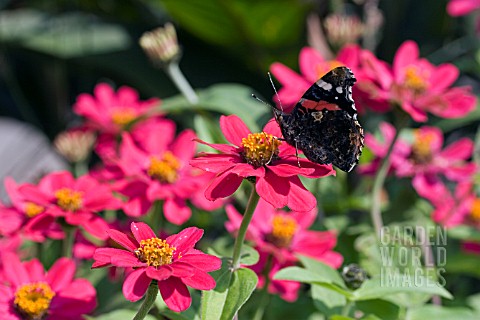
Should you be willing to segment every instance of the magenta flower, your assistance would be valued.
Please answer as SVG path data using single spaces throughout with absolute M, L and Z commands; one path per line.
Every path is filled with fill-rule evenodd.
M 450 0 L 448 4 L 447 5 L 447 12 L 452 16 L 460 16 L 465 15 L 475 10 L 480 9 L 480 0 Z
M 132 88 L 125 86 L 120 87 L 116 93 L 107 83 L 100 83 L 95 87 L 93 96 L 88 94 L 80 94 L 73 108 L 74 112 L 86 118 L 89 126 L 103 133 L 116 134 L 122 131 L 139 118 L 143 116 L 161 103 L 158 99 L 150 99 L 146 101 L 139 100 L 138 92 Z
M 205 192 L 206 199 L 211 200 L 227 197 L 235 192 L 245 178 L 254 179 L 257 193 L 266 201 L 278 208 L 286 206 L 293 210 L 300 211 L 311 211 L 316 205 L 316 199 L 303 185 L 297 175 L 301 175 L 311 178 L 318 178 L 336 174 L 331 165 L 321 165 L 313 163 L 303 158 L 297 158 L 295 154 L 295 148 L 277 139 L 281 134 L 277 123 L 273 121 L 269 122 L 261 133 L 252 133 L 238 116 L 233 115 L 220 117 L 220 127 L 227 140 L 234 145 L 220 144 L 210 144 L 202 141 L 198 141 L 222 152 L 221 154 L 211 153 L 205 153 L 190 162 L 192 166 L 217 174 Z
M 430 191 L 428 199 L 433 203 L 434 210 L 432 213 L 432 219 L 436 222 L 446 227 L 452 227 L 465 224 L 470 225 L 480 226 L 480 200 L 474 195 L 473 184 L 469 181 L 458 183 L 453 194 L 445 187 L 441 189 L 433 190 L 425 189 Z
M 160 128 L 152 127 L 153 130 L 145 131 L 146 135 L 144 139 L 143 148 L 137 146 L 130 135 L 124 134 L 120 149 L 120 156 L 116 163 L 122 169 L 124 176 L 124 183 L 118 183 L 117 190 L 128 198 L 124 206 L 126 214 L 132 216 L 139 216 L 148 212 L 155 200 L 164 200 L 163 213 L 169 222 L 179 225 L 187 221 L 191 215 L 191 210 L 186 203 L 200 188 L 204 188 L 204 181 L 198 177 L 199 172 L 188 164 L 193 157 L 196 149 L 195 134 L 192 130 L 184 130 L 173 142 L 166 136 Z
M 61 258 L 55 262 L 48 272 L 44 271 L 42 264 L 36 259 L 26 262 L 21 262 L 16 254 L 6 252 L 2 257 L 4 269 L 4 283 L 0 284 L 0 318 L 7 320 L 32 320 L 36 319 L 55 320 L 78 320 L 85 319 L 81 316 L 92 312 L 96 306 L 96 292 L 92 285 L 85 279 L 74 279 L 75 265 L 71 259 Z
M 443 64 L 437 67 L 431 64 L 428 60 L 420 58 L 418 45 L 412 41 L 406 41 L 400 46 L 395 55 L 393 63 L 392 78 L 393 83 L 390 90 L 391 100 L 395 102 L 417 122 L 425 122 L 427 119 L 427 112 L 443 118 L 457 118 L 462 117 L 474 110 L 476 103 L 476 97 L 470 93 L 470 87 L 458 87 L 450 88 L 458 77 L 459 73 L 458 69 L 452 64 Z M 388 78 L 388 74 L 386 73 L 380 76 Z
M 123 285 L 123 295 L 130 301 L 137 301 L 145 294 L 152 281 L 157 281 L 160 293 L 167 306 L 174 311 L 183 311 L 189 308 L 192 300 L 187 286 L 200 290 L 212 290 L 216 284 L 214 279 L 207 273 L 219 269 L 221 265 L 221 260 L 214 256 L 205 254 L 198 250 L 194 249 L 194 245 L 200 240 L 203 234 L 203 230 L 194 227 L 186 228 L 179 233 L 169 236 L 165 240 L 158 238 L 149 226 L 143 223 L 131 223 L 131 230 L 133 237 L 113 229 L 108 230 L 109 237 L 125 249 L 109 248 L 100 248 L 95 251 L 93 268 L 111 266 L 136 268 L 133 272 L 128 275 Z
M 339 253 L 332 251 L 336 244 L 337 239 L 335 233 L 328 231 L 313 231 L 308 229 L 313 223 L 317 215 L 316 209 L 308 212 L 287 212 L 276 209 L 266 201 L 260 200 L 256 208 L 251 222 L 248 229 L 246 239 L 252 241 L 259 251 L 267 253 L 274 256 L 281 265 L 290 264 L 298 261 L 296 254 L 302 254 L 321 261 L 329 265 L 334 268 L 338 268 L 343 263 L 343 258 Z M 225 225 L 229 233 L 236 233 L 240 226 L 242 219 L 242 215 L 231 205 L 227 205 L 226 210 L 229 220 Z
M 38 185 L 26 184 L 19 188 L 19 193 L 24 195 L 25 199 L 35 199 L 34 205 L 32 212 L 37 213 L 30 222 L 29 227 L 33 230 L 40 230 L 47 227 L 58 218 L 63 218 L 67 224 L 81 227 L 94 236 L 101 239 L 107 239 L 106 231 L 109 227 L 106 223 L 97 213 L 104 210 L 114 210 L 121 207 L 121 201 L 113 196 L 111 189 L 107 186 L 99 183 L 88 175 L 75 179 L 70 172 L 63 171 L 50 174 L 42 178 Z

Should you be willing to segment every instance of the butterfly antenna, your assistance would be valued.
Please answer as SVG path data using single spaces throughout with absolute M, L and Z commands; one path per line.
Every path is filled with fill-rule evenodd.
M 280 98 L 277 91 L 271 76 L 271 74 L 272 73 L 268 72 L 268 76 L 275 93 L 277 99 L 279 103 L 281 111 L 283 112 L 284 110 L 283 111 L 283 106 L 281 102 Z
M 273 106 L 259 98 L 259 97 L 252 93 L 252 95 L 251 96 L 256 100 L 264 104 L 273 109 L 277 109 L 273 107 Z

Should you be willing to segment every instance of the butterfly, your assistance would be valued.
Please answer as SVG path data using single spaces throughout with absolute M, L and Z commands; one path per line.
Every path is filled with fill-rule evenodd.
M 304 153 L 307 159 L 318 164 L 332 164 L 346 172 L 350 172 L 357 164 L 361 155 L 364 144 L 364 134 L 363 129 L 357 119 L 357 112 L 352 95 L 352 88 L 356 80 L 352 71 L 344 65 L 333 69 L 318 80 L 305 92 L 292 111 L 288 114 L 277 108 L 273 109 L 275 118 L 280 127 L 285 141 Z

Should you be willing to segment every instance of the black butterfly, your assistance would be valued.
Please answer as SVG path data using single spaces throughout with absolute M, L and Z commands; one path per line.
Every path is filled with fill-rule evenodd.
M 287 114 L 281 110 L 274 108 L 274 116 L 280 127 L 285 141 L 303 152 L 310 161 L 321 164 L 332 164 L 346 172 L 350 172 L 358 162 L 364 145 L 364 138 L 363 129 L 357 120 L 357 113 L 352 95 L 352 88 L 357 79 L 349 68 L 341 66 L 330 71 L 312 85 L 304 94 L 291 113 Z

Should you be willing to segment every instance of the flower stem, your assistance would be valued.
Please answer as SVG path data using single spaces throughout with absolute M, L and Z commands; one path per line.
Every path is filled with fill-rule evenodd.
M 347 317 L 350 313 L 350 311 L 353 305 L 353 302 L 349 300 L 348 300 L 346 304 L 342 309 L 341 315 Z
M 73 249 L 75 234 L 76 228 L 66 224 L 63 227 L 63 228 L 65 235 L 65 239 L 64 237 L 62 248 L 62 252 L 63 256 L 68 258 L 72 258 Z
M 396 124 L 396 130 L 395 135 L 393 139 L 390 144 L 386 154 L 382 161 L 381 165 L 376 174 L 372 190 L 372 205 L 370 213 L 371 217 L 377 237 L 380 237 L 381 230 L 383 226 L 383 220 L 381 214 L 381 194 L 383 187 L 388 171 L 390 167 L 390 157 L 394 148 L 394 146 L 400 135 L 402 129 L 405 125 L 408 120 L 408 114 L 403 113 L 398 117 L 398 121 Z
M 153 280 L 152 281 L 149 286 L 147 291 L 146 296 L 139 310 L 133 319 L 134 320 L 140 320 L 144 319 L 152 307 L 156 299 L 158 292 L 158 288 L 157 281 Z
M 198 97 L 184 76 L 179 67 L 178 62 L 172 61 L 166 65 L 165 70 L 179 90 L 191 104 L 198 104 Z
M 80 161 L 82 162 L 76 162 L 72 164 L 72 170 L 74 174 L 75 177 L 77 178 L 84 175 L 88 172 L 88 164 L 84 161 Z
M 234 269 L 238 269 L 240 264 L 241 251 L 245 238 L 248 227 L 252 219 L 254 211 L 257 205 L 260 198 L 256 191 L 255 186 L 253 186 L 241 224 L 239 229 L 238 234 L 235 240 L 234 248 L 232 258 L 232 264 Z
M 265 278 L 265 282 L 261 292 L 260 294 L 259 305 L 253 318 L 255 320 L 261 320 L 269 303 L 270 299 L 270 295 L 268 291 L 268 288 L 270 284 L 271 280 L 269 276 L 271 270 L 273 265 L 273 256 L 270 254 L 267 259 L 263 272 L 262 272 Z
M 153 204 L 152 208 L 150 210 L 149 214 L 148 221 L 151 227 L 155 230 L 161 230 L 163 222 L 163 218 L 162 220 L 163 214 L 162 210 L 163 208 L 163 202 L 159 200 L 156 200 Z

